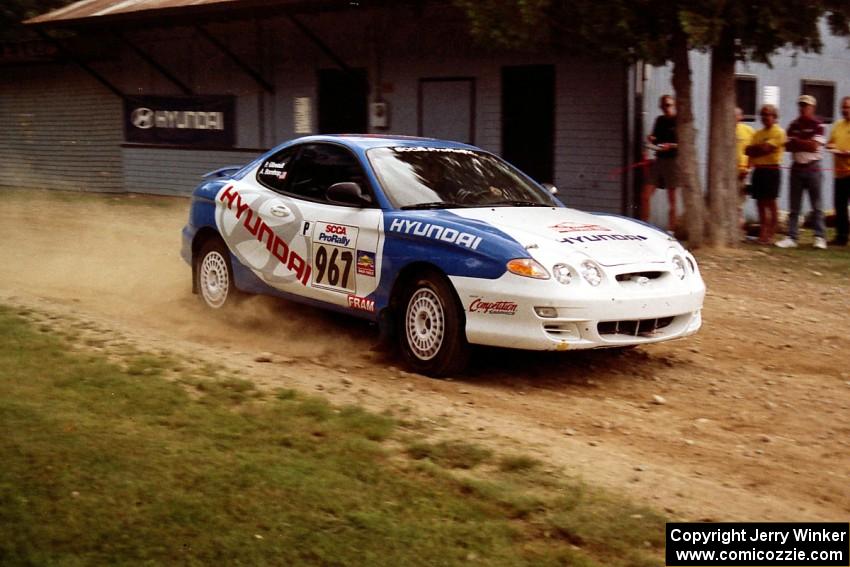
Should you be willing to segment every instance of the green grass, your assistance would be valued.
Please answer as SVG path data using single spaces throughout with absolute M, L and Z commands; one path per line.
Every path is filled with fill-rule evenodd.
M 467 442 L 402 442 L 407 434 L 394 419 L 355 407 L 338 407 L 291 390 L 261 391 L 251 382 L 225 373 L 215 381 L 198 376 L 170 356 L 133 353 L 121 365 L 108 362 L 105 354 L 72 351 L 52 333 L 37 330 L 8 310 L 0 308 L 0 547 L 1 565 L 231 565 L 607 565 L 620 566 L 659 565 L 663 520 L 616 497 L 542 473 L 534 460 L 523 456 L 501 457 Z

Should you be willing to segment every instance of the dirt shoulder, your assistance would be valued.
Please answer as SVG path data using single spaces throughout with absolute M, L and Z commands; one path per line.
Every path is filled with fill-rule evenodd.
M 591 483 L 611 488 L 687 520 L 842 520 L 850 516 L 850 354 L 846 317 L 850 309 L 850 250 L 821 261 L 814 251 L 741 250 L 699 257 L 709 289 L 702 333 L 688 340 L 645 347 L 621 354 L 606 352 L 546 354 L 486 349 L 475 355 L 472 373 L 462 379 L 438 381 L 400 371 L 396 360 L 370 351 L 376 330 L 361 322 L 268 298 L 251 298 L 236 311 L 220 317 L 205 311 L 190 291 L 190 268 L 179 258 L 180 232 L 189 208 L 183 199 L 71 196 L 64 194 L 10 192 L 0 226 L 0 302 L 43 312 L 46 324 L 91 336 L 94 349 L 110 342 L 131 342 L 147 350 L 175 351 L 217 365 L 227 365 L 260 385 L 320 392 L 336 403 L 359 403 L 373 410 L 389 410 L 449 438 L 467 438 L 522 450 Z M 260 353 L 268 353 L 271 362 L 257 362 Z

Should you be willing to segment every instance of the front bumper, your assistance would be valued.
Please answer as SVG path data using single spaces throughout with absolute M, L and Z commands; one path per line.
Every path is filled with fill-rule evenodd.
M 631 281 L 619 282 L 614 276 L 595 289 L 584 281 L 565 286 L 554 280 L 534 280 L 507 273 L 496 280 L 451 277 L 466 312 L 466 331 L 468 342 L 476 344 L 533 350 L 570 350 L 628 346 L 659 342 L 693 335 L 702 325 L 701 311 L 705 294 L 705 287 L 698 273 L 690 273 L 682 282 L 669 273 L 648 285 L 633 285 Z M 646 266 L 627 266 L 618 270 L 623 273 L 648 271 Z M 547 308 L 546 318 L 536 308 Z

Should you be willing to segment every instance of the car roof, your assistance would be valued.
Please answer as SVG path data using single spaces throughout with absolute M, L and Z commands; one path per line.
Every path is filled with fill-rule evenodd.
M 278 146 L 275 150 L 288 146 L 296 144 L 314 142 L 327 142 L 340 144 L 363 151 L 376 147 L 419 146 L 438 148 L 444 148 L 478 150 L 475 146 L 457 142 L 432 138 L 396 135 L 372 134 L 335 134 L 331 135 L 319 135 L 307 136 L 286 141 Z

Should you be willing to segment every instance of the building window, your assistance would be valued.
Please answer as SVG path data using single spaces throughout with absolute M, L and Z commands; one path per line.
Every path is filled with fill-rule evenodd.
M 817 102 L 816 112 L 819 118 L 825 123 L 833 123 L 835 116 L 835 82 L 819 81 L 803 80 L 801 83 L 801 94 L 814 96 Z
M 748 76 L 736 76 L 736 105 L 742 109 L 743 116 L 743 120 L 750 122 L 755 121 L 757 115 L 756 84 L 756 78 Z

